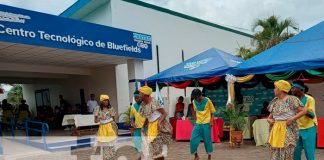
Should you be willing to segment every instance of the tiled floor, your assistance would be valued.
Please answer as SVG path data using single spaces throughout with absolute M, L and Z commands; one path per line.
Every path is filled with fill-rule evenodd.
M 252 141 L 245 141 L 245 144 L 238 148 L 231 148 L 227 142 L 221 143 L 213 143 L 214 148 L 214 152 L 212 155 L 212 159 L 227 160 L 269 160 L 269 153 L 267 147 L 255 147 Z M 22 158 L 27 159 L 33 160 L 31 159 L 62 160 L 89 160 L 93 150 L 94 149 L 87 148 L 69 152 L 64 152 L 52 153 L 40 156 L 33 156 Z M 189 153 L 189 142 L 175 142 L 169 146 L 167 160 L 190 160 L 194 158 Z M 134 149 L 130 146 L 132 142 L 124 142 L 124 144 L 120 144 L 125 147 L 118 148 L 118 152 L 119 160 L 135 160 L 138 156 Z M 198 151 L 202 160 L 207 159 L 207 156 L 204 151 L 204 146 L 202 142 Z M 324 149 L 318 149 L 316 155 L 318 160 L 324 160 Z

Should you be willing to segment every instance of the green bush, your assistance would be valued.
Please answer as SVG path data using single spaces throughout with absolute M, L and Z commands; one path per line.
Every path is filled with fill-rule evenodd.
M 240 112 L 240 110 L 237 106 L 236 104 L 235 108 L 225 107 L 227 108 L 221 109 L 221 115 L 224 120 L 225 123 L 226 121 L 225 125 L 230 125 L 236 131 L 243 131 L 245 127 L 247 122 L 246 122 L 245 118 L 247 115 L 247 113 L 245 112 Z

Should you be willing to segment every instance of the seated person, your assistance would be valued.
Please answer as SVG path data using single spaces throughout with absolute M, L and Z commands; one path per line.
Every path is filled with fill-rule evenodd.
M 7 99 L 3 99 L 2 102 L 3 117 L 2 122 L 6 124 L 10 124 L 11 118 L 12 117 L 14 116 L 14 111 L 13 106 L 9 103 L 8 103 Z
M 72 106 L 71 111 L 70 113 L 73 114 L 80 114 L 81 105 L 79 104 L 74 105 L 76 106 Z
M 193 98 L 191 98 L 190 105 L 189 103 L 186 117 L 190 119 L 193 118 L 194 114 L 193 103 L 192 105 Z
M 63 128 L 62 127 L 63 113 L 59 106 L 55 106 L 54 111 L 54 125 L 53 127 L 57 129 Z
M 183 101 L 184 99 L 181 95 L 178 99 L 178 103 L 176 104 L 176 108 L 174 116 L 175 118 L 180 119 L 184 116 L 184 105 Z
M 26 100 L 21 100 L 21 103 L 18 108 L 18 114 L 19 120 L 17 122 L 18 124 L 22 124 L 24 120 L 32 119 L 31 118 L 31 114 L 29 110 L 29 106 L 26 104 Z
M 263 108 L 261 110 L 261 118 L 267 118 L 268 117 L 270 113 L 268 109 L 269 102 L 268 101 L 264 101 L 263 104 Z

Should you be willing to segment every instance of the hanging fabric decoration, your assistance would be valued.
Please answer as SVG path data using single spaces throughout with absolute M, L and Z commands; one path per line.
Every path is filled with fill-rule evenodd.
M 214 77 L 205 79 L 199 79 L 198 82 L 204 85 L 210 85 L 215 83 L 221 80 L 221 76 L 216 76 L 218 77 Z
M 232 104 L 234 104 L 235 96 L 234 84 L 235 82 L 242 83 L 249 81 L 255 76 L 253 75 L 249 75 L 242 77 L 236 77 L 233 75 L 231 75 L 227 74 L 225 78 L 226 82 L 227 80 L 228 94 L 228 98 L 227 105 Z
M 243 83 L 251 80 L 254 76 L 255 75 L 247 75 L 243 77 L 236 77 L 236 82 L 241 83 Z
M 232 102 L 234 102 L 235 98 L 234 83 L 236 82 L 236 77 L 232 75 L 227 74 L 225 78 L 226 82 L 227 80 L 228 96 L 227 105 L 231 104 L 235 104 Z
M 296 71 L 291 71 L 287 72 L 280 74 L 265 74 L 265 76 L 269 79 L 273 81 L 281 80 L 285 80 L 288 79 L 296 73 Z
M 304 83 L 309 83 L 307 84 L 316 83 L 320 83 L 324 82 L 324 78 L 312 78 L 310 79 L 304 80 Z
M 244 83 L 240 83 L 239 86 L 245 88 L 253 88 L 257 86 L 260 82 L 260 80 L 256 79 L 254 80 L 252 80 Z
M 186 80 L 188 81 L 185 81 L 181 83 L 167 83 L 170 85 L 174 87 L 179 89 L 183 89 L 189 86 L 192 82 L 191 80 Z
M 314 75 L 320 77 L 324 77 L 324 72 L 322 72 L 314 70 L 306 70 L 306 72 L 312 75 Z

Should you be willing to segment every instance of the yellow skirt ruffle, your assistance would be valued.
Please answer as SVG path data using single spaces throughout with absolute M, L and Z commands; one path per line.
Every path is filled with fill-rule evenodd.
M 278 148 L 284 148 L 286 137 L 287 128 L 286 121 L 276 121 L 273 126 L 270 133 L 269 137 L 269 141 L 268 141 L 271 146 L 271 147 Z
M 147 133 L 149 141 L 152 142 L 157 136 L 159 132 L 158 127 L 158 120 L 157 120 L 153 122 L 149 122 L 148 126 L 148 130 Z
M 98 136 L 98 141 L 101 142 L 110 142 L 116 139 L 117 139 L 117 131 L 116 127 L 117 128 L 116 124 L 110 123 L 106 123 L 108 124 L 101 124 L 99 125 Z M 114 125 L 116 126 L 113 126 Z

